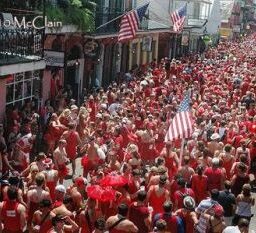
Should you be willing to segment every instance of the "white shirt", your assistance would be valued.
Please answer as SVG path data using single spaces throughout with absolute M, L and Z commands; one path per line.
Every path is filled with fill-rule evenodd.
M 241 233 L 241 232 L 238 227 L 239 226 L 229 226 L 225 228 L 222 233 Z

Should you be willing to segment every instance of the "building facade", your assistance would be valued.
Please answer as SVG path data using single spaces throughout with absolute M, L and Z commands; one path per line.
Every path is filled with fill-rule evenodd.
M 31 28 L 23 29 L 25 28 L 19 28 L 12 26 L 1 25 L 0 30 L 0 120 L 1 122 L 6 114 L 4 113 L 15 106 L 21 108 L 26 102 L 31 101 L 33 102 L 35 109 L 39 107 L 41 99 L 42 77 L 42 71 L 45 67 L 45 62 L 43 58 L 43 39 L 44 31 Z M 10 13 L 0 13 L 2 21 L 6 21 L 13 20 L 13 15 Z

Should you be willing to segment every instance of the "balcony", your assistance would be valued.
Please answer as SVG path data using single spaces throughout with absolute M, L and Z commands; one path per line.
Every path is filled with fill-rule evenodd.
M 3 27 L 0 27 L 0 65 L 6 65 L 22 63 L 37 61 L 41 60 L 43 56 L 43 36 L 44 30 L 38 30 L 31 28 L 25 28 L 27 29 L 19 28 L 15 28 L 7 29 Z
M 123 14 L 124 12 L 120 10 L 112 11 L 108 9 L 102 9 L 104 10 L 100 12 L 96 12 L 96 16 L 95 20 L 96 28 L 97 28 L 105 23 L 106 23 L 115 18 Z M 118 19 L 96 30 L 96 33 L 99 34 L 114 33 L 118 32 L 121 19 L 121 18 Z

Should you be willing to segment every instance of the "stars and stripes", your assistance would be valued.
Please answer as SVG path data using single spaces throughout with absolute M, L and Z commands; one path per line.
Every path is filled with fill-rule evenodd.
M 173 23 L 173 28 L 174 32 L 181 32 L 183 29 L 186 17 L 187 11 L 187 4 L 184 5 L 184 6 L 176 10 L 171 14 L 171 18 Z
M 144 5 L 135 10 L 133 10 L 124 15 L 121 20 L 119 33 L 118 38 L 118 42 L 130 40 L 134 38 L 135 37 L 139 27 L 139 24 L 144 16 L 146 12 L 149 5 L 149 3 L 148 3 Z
M 182 102 L 181 103 L 178 109 L 178 111 L 174 118 L 173 118 L 165 137 L 165 142 L 172 141 L 179 139 L 187 138 L 191 136 L 193 131 L 193 122 L 190 110 L 190 105 L 189 107 L 190 99 L 190 91 L 187 91 Z

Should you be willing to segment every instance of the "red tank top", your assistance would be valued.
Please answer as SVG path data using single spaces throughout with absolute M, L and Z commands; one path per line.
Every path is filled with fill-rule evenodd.
M 72 131 L 71 133 L 70 131 L 70 133 L 66 139 L 67 143 L 66 150 L 68 156 L 74 156 L 76 153 L 76 147 L 78 143 L 76 133 Z
M 47 232 L 51 229 L 52 225 L 52 223 L 50 219 L 46 220 L 43 222 L 44 223 L 40 225 L 40 228 L 39 233 L 43 233 Z
M 224 167 L 226 171 L 227 178 L 229 181 L 232 177 L 230 172 L 233 165 L 233 159 L 231 159 L 227 160 L 223 159 L 223 167 Z
M 3 204 L 2 213 L 2 217 L 4 225 L 4 229 L 8 231 L 9 232 L 23 232 L 21 231 L 20 218 L 20 214 L 19 214 L 17 209 L 19 204 L 17 201 L 4 201 Z
M 149 202 L 152 207 L 153 207 L 154 213 L 161 213 L 163 209 L 162 210 L 163 206 L 163 205 L 166 200 L 165 196 L 165 192 L 163 192 L 159 197 L 156 192 L 155 187 L 154 187 L 153 191 L 149 199 Z

